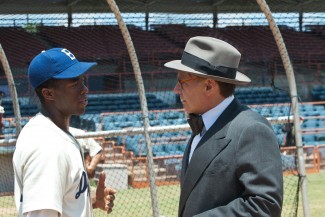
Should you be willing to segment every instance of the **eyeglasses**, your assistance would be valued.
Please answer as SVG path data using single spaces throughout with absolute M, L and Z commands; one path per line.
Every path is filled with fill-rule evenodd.
M 199 77 L 192 77 L 194 78 L 184 79 L 182 80 L 178 79 L 178 83 L 180 86 L 182 90 L 183 88 L 183 84 L 191 81 L 199 79 Z

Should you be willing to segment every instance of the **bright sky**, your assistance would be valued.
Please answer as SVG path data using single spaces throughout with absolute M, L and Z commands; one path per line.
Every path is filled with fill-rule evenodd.
M 28 23 L 58 26 L 67 26 L 67 14 L 50 14 L 52 15 L 44 14 L 15 14 L 13 15 L 0 15 L 0 26 L 24 26 Z M 151 13 L 149 16 L 149 25 L 166 24 L 185 24 L 188 26 L 207 26 L 212 27 L 213 24 L 212 19 L 212 14 L 177 14 L 155 13 Z M 220 28 L 228 26 L 253 25 L 268 25 L 267 21 L 263 13 L 232 13 L 224 14 L 218 14 L 218 27 Z M 117 25 L 116 19 L 112 13 L 78 13 L 73 15 L 73 26 L 88 25 Z M 278 25 L 286 25 L 293 28 L 299 28 L 299 13 L 274 13 L 273 15 Z M 125 13 L 121 15 L 127 25 L 135 25 L 144 28 L 145 24 L 145 13 Z M 303 25 L 325 25 L 325 13 L 304 13 L 303 18 Z

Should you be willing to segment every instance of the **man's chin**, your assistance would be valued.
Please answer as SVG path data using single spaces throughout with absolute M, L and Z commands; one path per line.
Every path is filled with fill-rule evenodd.
M 183 107 L 183 108 L 186 113 L 190 114 L 191 110 L 190 112 L 190 108 L 189 110 L 184 104 Z
M 75 113 L 74 115 L 79 115 L 77 116 L 84 114 L 86 110 L 85 108 L 83 109 L 82 109 Z

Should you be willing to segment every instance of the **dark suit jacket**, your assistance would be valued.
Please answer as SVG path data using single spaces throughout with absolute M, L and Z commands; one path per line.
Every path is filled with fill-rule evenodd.
M 223 217 L 244 216 L 242 217 L 255 216 L 261 217 L 265 216 L 276 217 L 281 216 L 281 212 L 283 195 L 283 182 L 281 160 L 280 153 L 275 134 L 267 120 L 259 114 L 240 104 L 236 98 L 235 99 L 205 134 L 202 138 L 194 152 L 191 159 L 190 164 L 188 164 L 188 157 L 193 136 L 191 138 L 184 154 L 182 166 L 181 181 L 181 193 L 179 205 L 179 216 L 185 217 L 200 216 L 210 217 L 214 216 Z

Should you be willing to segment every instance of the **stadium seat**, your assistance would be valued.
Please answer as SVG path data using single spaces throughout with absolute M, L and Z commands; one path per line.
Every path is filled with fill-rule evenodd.
M 314 128 L 318 127 L 317 120 L 315 119 L 308 119 L 304 121 L 302 125 L 302 128 Z
M 152 152 L 154 156 L 164 156 L 169 155 L 165 152 L 164 145 L 162 144 L 153 144 L 152 147 Z
M 147 155 L 147 151 L 146 150 L 145 144 L 141 143 L 143 144 L 127 143 L 126 144 L 126 150 L 128 151 L 132 151 L 136 157 L 142 157 Z
M 184 153 L 187 145 L 185 142 L 184 144 L 182 144 L 178 145 L 178 149 L 183 153 Z
M 179 151 L 179 146 L 176 144 L 166 144 L 165 146 L 165 150 L 168 154 L 169 155 L 183 155 L 184 152 L 180 150 Z
M 277 141 L 279 145 L 284 145 L 284 136 L 286 136 L 282 133 L 278 134 L 276 134 Z
M 318 141 L 320 143 L 325 144 L 325 134 L 323 133 L 321 134 L 317 134 L 315 137 L 316 141 Z
M 303 134 L 302 137 L 302 141 L 304 145 L 316 145 L 315 141 L 316 143 L 315 135 L 313 134 Z

